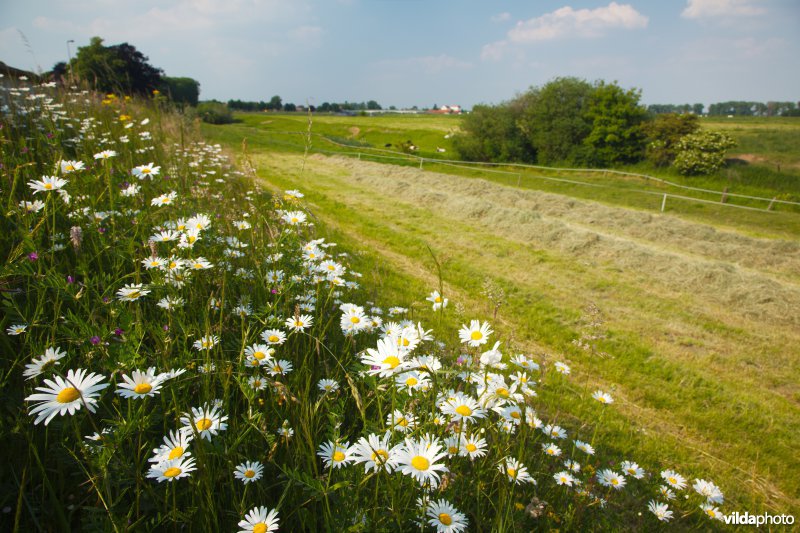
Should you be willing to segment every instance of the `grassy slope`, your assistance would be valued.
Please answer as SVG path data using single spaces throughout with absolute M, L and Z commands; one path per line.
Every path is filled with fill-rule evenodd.
M 555 248 L 528 243 L 520 235 L 478 213 L 465 214 L 446 209 L 448 197 L 422 201 L 405 170 L 310 158 L 303 175 L 298 172 L 303 163 L 298 156 L 270 153 L 253 156 L 261 175 L 277 187 L 299 187 L 308 193 L 318 215 L 340 241 L 369 245 L 370 252 L 362 257 L 365 275 L 378 287 L 401 300 L 418 300 L 438 282 L 426 246 L 431 245 L 445 262 L 444 281 L 451 298 L 464 304 L 466 318 L 490 313 L 479 289 L 484 276 L 491 276 L 509 295 L 497 318 L 506 334 L 514 338 L 517 349 L 569 358 L 586 386 L 552 403 L 578 421 L 589 418 L 577 399 L 599 386 L 617 385 L 618 413 L 604 420 L 603 443 L 638 458 L 670 464 L 670 459 L 694 475 L 713 477 L 744 508 L 797 509 L 798 480 L 790 474 L 798 468 L 792 443 L 798 429 L 797 325 L 741 314 L 737 308 L 717 299 L 704 297 L 663 279 L 654 284 L 646 271 L 629 271 L 612 258 L 580 256 L 563 240 Z M 584 307 L 594 301 L 603 312 L 607 338 L 598 347 L 611 357 L 593 356 L 576 349 L 570 342 L 587 331 Z M 767 273 L 790 289 L 798 287 L 790 269 L 751 265 L 750 272 Z M 641 238 L 631 238 L 624 227 L 615 237 L 641 246 Z M 400 194 L 391 187 L 403 179 L 414 194 Z M 702 261 L 709 253 L 696 249 L 692 253 Z M 250 137 L 251 154 L 256 152 L 257 137 Z M 226 131 L 228 143 L 236 136 Z

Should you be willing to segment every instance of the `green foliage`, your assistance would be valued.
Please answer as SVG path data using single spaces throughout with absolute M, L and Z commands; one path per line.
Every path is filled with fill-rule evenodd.
M 144 95 L 162 87 L 162 79 L 163 71 L 150 65 L 147 58 L 133 46 L 127 43 L 110 46 L 104 46 L 102 37 L 92 37 L 89 45 L 78 48 L 76 56 L 72 61 L 72 68 L 73 74 L 97 90 L 108 93 L 119 92 L 126 94 L 137 94 Z
M 615 84 L 607 84 L 602 81 L 595 85 L 590 97 L 586 116 L 591 122 L 591 131 L 583 142 L 585 147 L 584 162 L 593 167 L 610 167 L 639 161 L 643 158 L 645 139 L 641 126 L 648 117 L 645 108 L 639 105 L 641 91 L 637 89 L 624 90 Z
M 592 122 L 588 115 L 593 86 L 584 80 L 572 77 L 556 78 L 540 88 L 533 88 L 523 97 L 526 103 L 520 126 L 532 145 L 536 148 L 538 163 L 548 165 L 553 164 L 576 163 L 582 159 L 584 139 L 592 132 Z
M 281 97 L 275 94 L 266 105 L 266 109 L 272 111 L 278 111 L 282 110 L 283 106 Z
M 200 83 L 192 78 L 186 77 L 170 77 L 164 76 L 162 79 L 165 87 L 161 90 L 168 95 L 173 102 L 183 104 L 187 104 L 193 106 L 197 106 L 199 97 L 200 87 Z
M 677 143 L 677 154 L 673 164 L 683 175 L 705 175 L 717 172 L 724 165 L 726 151 L 736 145 L 733 139 L 722 132 L 707 130 L 683 136 Z
M 522 110 L 521 106 L 509 102 L 498 106 L 478 105 L 474 107 L 470 113 L 464 116 L 461 125 L 461 132 L 453 138 L 453 147 L 463 159 L 473 161 L 503 162 L 508 161 L 535 162 L 535 152 L 517 125 Z
M 658 115 L 652 120 L 642 125 L 648 142 L 646 152 L 647 159 L 657 166 L 662 167 L 669 166 L 675 158 L 678 141 L 684 136 L 698 131 L 700 127 L 697 115 L 691 114 L 682 114 L 669 113 Z
M 226 104 L 215 101 L 209 101 L 205 102 L 201 102 L 197 107 L 197 113 L 204 122 L 212 124 L 226 124 L 233 123 L 234 121 L 233 113 Z

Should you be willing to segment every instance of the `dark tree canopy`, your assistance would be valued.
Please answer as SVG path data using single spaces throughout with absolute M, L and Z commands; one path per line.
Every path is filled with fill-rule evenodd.
M 150 65 L 147 58 L 133 46 L 127 43 L 110 46 L 104 46 L 102 37 L 93 37 L 89 45 L 78 48 L 76 56 L 72 61 L 73 72 L 75 76 L 87 83 L 97 90 L 105 92 L 119 92 L 127 94 L 147 94 L 162 87 L 162 81 L 163 71 Z
M 192 78 L 184 77 L 173 77 L 163 76 L 163 87 L 162 91 L 174 102 L 181 104 L 187 104 L 193 106 L 197 106 L 200 92 L 200 83 Z

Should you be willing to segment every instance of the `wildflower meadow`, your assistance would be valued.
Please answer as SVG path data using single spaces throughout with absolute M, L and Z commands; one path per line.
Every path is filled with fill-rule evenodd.
M 470 316 L 456 332 L 443 326 L 455 303 L 440 285 L 416 296 L 414 308 L 370 297 L 350 261 L 354 252 L 329 241 L 300 190 L 268 191 L 226 157 L 219 146 L 202 142 L 190 117 L 174 112 L 160 95 L 139 99 L 14 81 L 3 85 L 0 137 L 2 144 L 2 272 L 0 276 L 3 464 L 0 525 L 7 531 L 414 531 L 649 530 L 721 526 L 725 513 L 723 490 L 704 474 L 683 472 L 665 456 L 661 464 L 643 464 L 595 438 L 607 411 L 615 409 L 614 391 L 588 390 L 585 400 L 595 414 L 593 424 L 579 423 L 552 402 L 541 402 L 537 391 L 570 387 L 571 368 L 554 354 L 520 353 L 506 344 L 493 317 Z

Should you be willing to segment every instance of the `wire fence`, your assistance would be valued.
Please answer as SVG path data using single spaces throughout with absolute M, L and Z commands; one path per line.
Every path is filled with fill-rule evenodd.
M 313 147 L 312 152 L 330 155 L 339 155 L 356 157 L 360 160 L 365 157 L 374 159 L 410 163 L 422 170 L 425 164 L 442 166 L 465 170 L 477 170 L 481 172 L 506 175 L 516 178 L 518 187 L 522 186 L 522 178 L 533 179 L 636 193 L 658 197 L 662 199 L 660 210 L 665 211 L 667 198 L 769 213 L 774 213 L 775 204 L 800 206 L 800 202 L 780 199 L 776 197 L 771 198 L 741 194 L 689 186 L 645 174 L 608 169 L 589 169 L 552 167 L 515 163 L 502 163 L 478 162 L 449 159 L 432 158 L 366 146 L 360 143 L 346 144 L 314 132 L 312 135 L 344 150 L 327 150 Z M 523 174 L 524 170 L 592 175 L 633 177 L 665 186 L 710 195 L 718 196 L 720 200 L 714 200 L 667 192 L 617 187 L 610 185 L 537 174 Z M 768 204 L 765 208 L 749 206 L 728 202 L 732 197 Z M 288 131 L 271 131 L 270 133 L 282 135 L 308 135 L 304 132 Z M 503 167 L 521 170 L 513 171 L 486 167 Z

